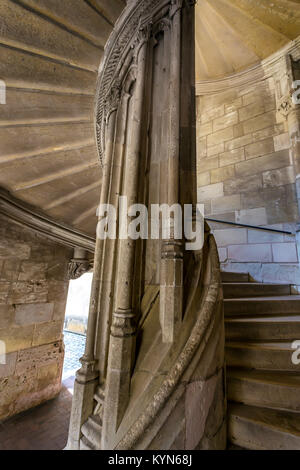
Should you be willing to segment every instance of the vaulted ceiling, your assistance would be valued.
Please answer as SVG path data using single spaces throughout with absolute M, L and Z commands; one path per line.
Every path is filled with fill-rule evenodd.
M 7 87 L 7 105 L 0 105 L 0 186 L 11 192 L 13 196 L 34 206 L 51 217 L 92 235 L 95 231 L 97 207 L 101 182 L 101 172 L 96 150 L 93 126 L 93 109 L 97 72 L 105 44 L 117 18 L 126 4 L 126 0 L 0 0 L 0 79 L 5 80 Z M 196 55 L 197 65 L 196 80 L 210 80 L 230 75 L 258 63 L 300 34 L 300 0 L 198 0 L 196 11 Z
M 196 11 L 196 80 L 211 80 L 224 77 L 246 69 L 258 63 L 269 56 L 300 35 L 300 0 L 198 0 Z

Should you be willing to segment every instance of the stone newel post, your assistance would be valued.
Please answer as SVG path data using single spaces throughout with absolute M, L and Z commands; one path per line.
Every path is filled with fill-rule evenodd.
M 170 235 L 170 239 L 163 242 L 161 258 L 160 318 L 162 330 L 163 341 L 167 343 L 172 343 L 180 327 L 182 318 L 183 276 L 183 262 L 182 241 L 175 239 L 175 224 L 182 224 L 182 220 L 176 220 L 176 213 L 171 213 L 169 221 Z M 174 204 L 179 204 L 179 180 L 180 165 L 179 161 L 180 145 L 180 90 L 181 78 L 180 74 L 181 68 L 181 13 L 182 1 L 175 1 L 172 5 L 170 12 L 171 24 L 171 46 L 169 98 L 170 107 L 169 122 L 169 134 L 168 149 L 167 202 L 170 208 Z
M 108 371 L 106 384 L 107 390 L 104 410 L 102 449 L 110 448 L 110 443 L 116 432 L 127 406 L 130 388 L 130 380 L 135 350 L 135 319 L 136 313 L 133 309 L 134 267 L 136 241 L 129 238 L 119 240 L 119 255 L 116 299 L 112 322 L 109 350 Z M 137 68 L 136 85 L 133 101 L 132 122 L 130 128 L 130 135 L 127 150 L 124 179 L 124 189 L 129 207 L 137 202 L 138 192 L 138 180 L 139 174 L 143 108 L 147 51 L 150 28 L 149 24 L 140 27 L 137 40 L 136 61 Z M 128 216 L 128 225 L 131 220 Z

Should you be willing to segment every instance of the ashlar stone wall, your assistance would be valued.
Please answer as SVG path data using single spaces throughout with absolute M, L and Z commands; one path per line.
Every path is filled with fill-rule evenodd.
M 53 397 L 59 393 L 61 386 L 61 378 L 64 354 L 62 334 L 68 285 L 67 273 L 68 263 L 73 254 L 72 250 L 52 242 L 30 230 L 9 222 L 0 215 L 0 341 L 4 342 L 6 349 L 6 364 L 0 364 L 0 419 L 4 419 L 41 403 Z
M 197 96 L 197 152 L 198 202 L 204 203 L 206 216 L 215 219 L 288 231 L 295 231 L 298 214 L 294 170 L 290 153 L 290 142 L 286 119 L 276 111 L 275 88 L 274 79 L 269 78 L 253 85 L 234 87 L 218 93 Z M 257 282 L 286 282 L 296 285 L 300 285 L 300 275 L 296 242 L 295 236 L 291 236 L 215 223 L 210 223 L 217 240 L 222 268 L 228 271 L 249 272 Z

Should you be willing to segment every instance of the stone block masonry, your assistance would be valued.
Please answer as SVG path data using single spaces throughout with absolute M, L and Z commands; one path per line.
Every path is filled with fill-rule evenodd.
M 289 136 L 287 120 L 278 115 L 275 96 L 275 82 L 272 77 L 250 86 L 246 85 L 234 86 L 221 92 L 205 94 L 197 97 L 197 156 L 198 202 L 204 204 L 207 217 L 238 223 L 271 228 L 295 232 L 299 216 L 295 184 L 295 173 L 291 153 L 291 144 Z M 216 238 L 223 270 L 239 272 L 250 272 L 253 279 L 259 282 L 279 282 L 299 285 L 300 279 L 299 259 L 296 237 L 265 231 L 212 223 L 211 227 Z
M 25 410 L 26 410 L 54 397 L 60 392 L 62 371 L 64 356 L 64 347 L 62 339 L 62 335 L 68 286 L 68 264 L 73 255 L 73 250 L 54 243 L 30 230 L 14 224 L 0 215 L 0 340 L 5 343 L 6 351 L 6 364 L 0 364 L 0 421 Z

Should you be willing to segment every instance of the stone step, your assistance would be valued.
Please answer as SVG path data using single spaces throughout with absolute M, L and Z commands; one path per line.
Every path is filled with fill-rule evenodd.
M 93 415 L 88 418 L 88 419 L 83 425 L 81 429 L 81 431 L 83 435 L 92 445 L 94 449 L 99 449 L 100 451 L 101 445 L 102 421 L 102 419 L 97 415 Z
M 290 295 L 291 292 L 290 285 L 284 284 L 273 284 L 251 283 L 243 283 L 223 283 L 223 293 L 225 299 L 240 298 L 247 297 L 245 298 L 254 297 L 280 296 Z
M 92 450 L 96 450 L 93 445 L 89 442 L 87 438 L 83 436 L 80 440 L 80 450 L 88 450 L 88 451 Z
M 103 405 L 105 397 L 103 388 L 100 386 L 99 385 L 96 389 L 94 396 L 94 400 L 100 405 L 100 404 Z
M 300 415 L 299 413 L 235 404 L 230 404 L 228 411 L 228 435 L 229 439 L 234 445 L 253 450 L 299 450 L 300 446 Z
M 275 370 L 288 371 L 299 371 L 299 365 L 292 363 L 292 356 L 295 351 L 292 347 L 292 342 L 244 342 L 227 342 L 225 352 L 226 362 L 229 367 L 237 367 L 253 369 Z
M 289 295 L 287 296 L 259 297 L 254 297 L 234 299 L 224 299 L 224 308 L 225 316 L 229 317 L 232 316 L 241 316 L 248 315 L 246 316 L 265 315 L 276 315 L 299 314 L 300 310 L 300 295 Z
M 227 368 L 227 392 L 228 400 L 234 402 L 243 403 L 247 405 L 271 408 L 287 409 L 289 411 L 296 411 L 300 412 L 300 375 L 296 372 L 277 372 L 241 369 L 237 368 Z
M 221 279 L 223 283 L 224 283 L 231 282 L 229 283 L 236 282 L 248 282 L 249 280 L 249 274 L 247 273 L 243 273 L 227 272 L 223 271 L 222 273 L 221 271 Z
M 292 315 L 288 316 L 274 316 L 231 318 L 226 318 L 225 323 L 226 341 L 250 341 L 255 340 L 259 341 L 274 340 L 275 337 L 278 340 L 289 340 L 293 341 L 296 337 L 300 339 L 300 315 Z

